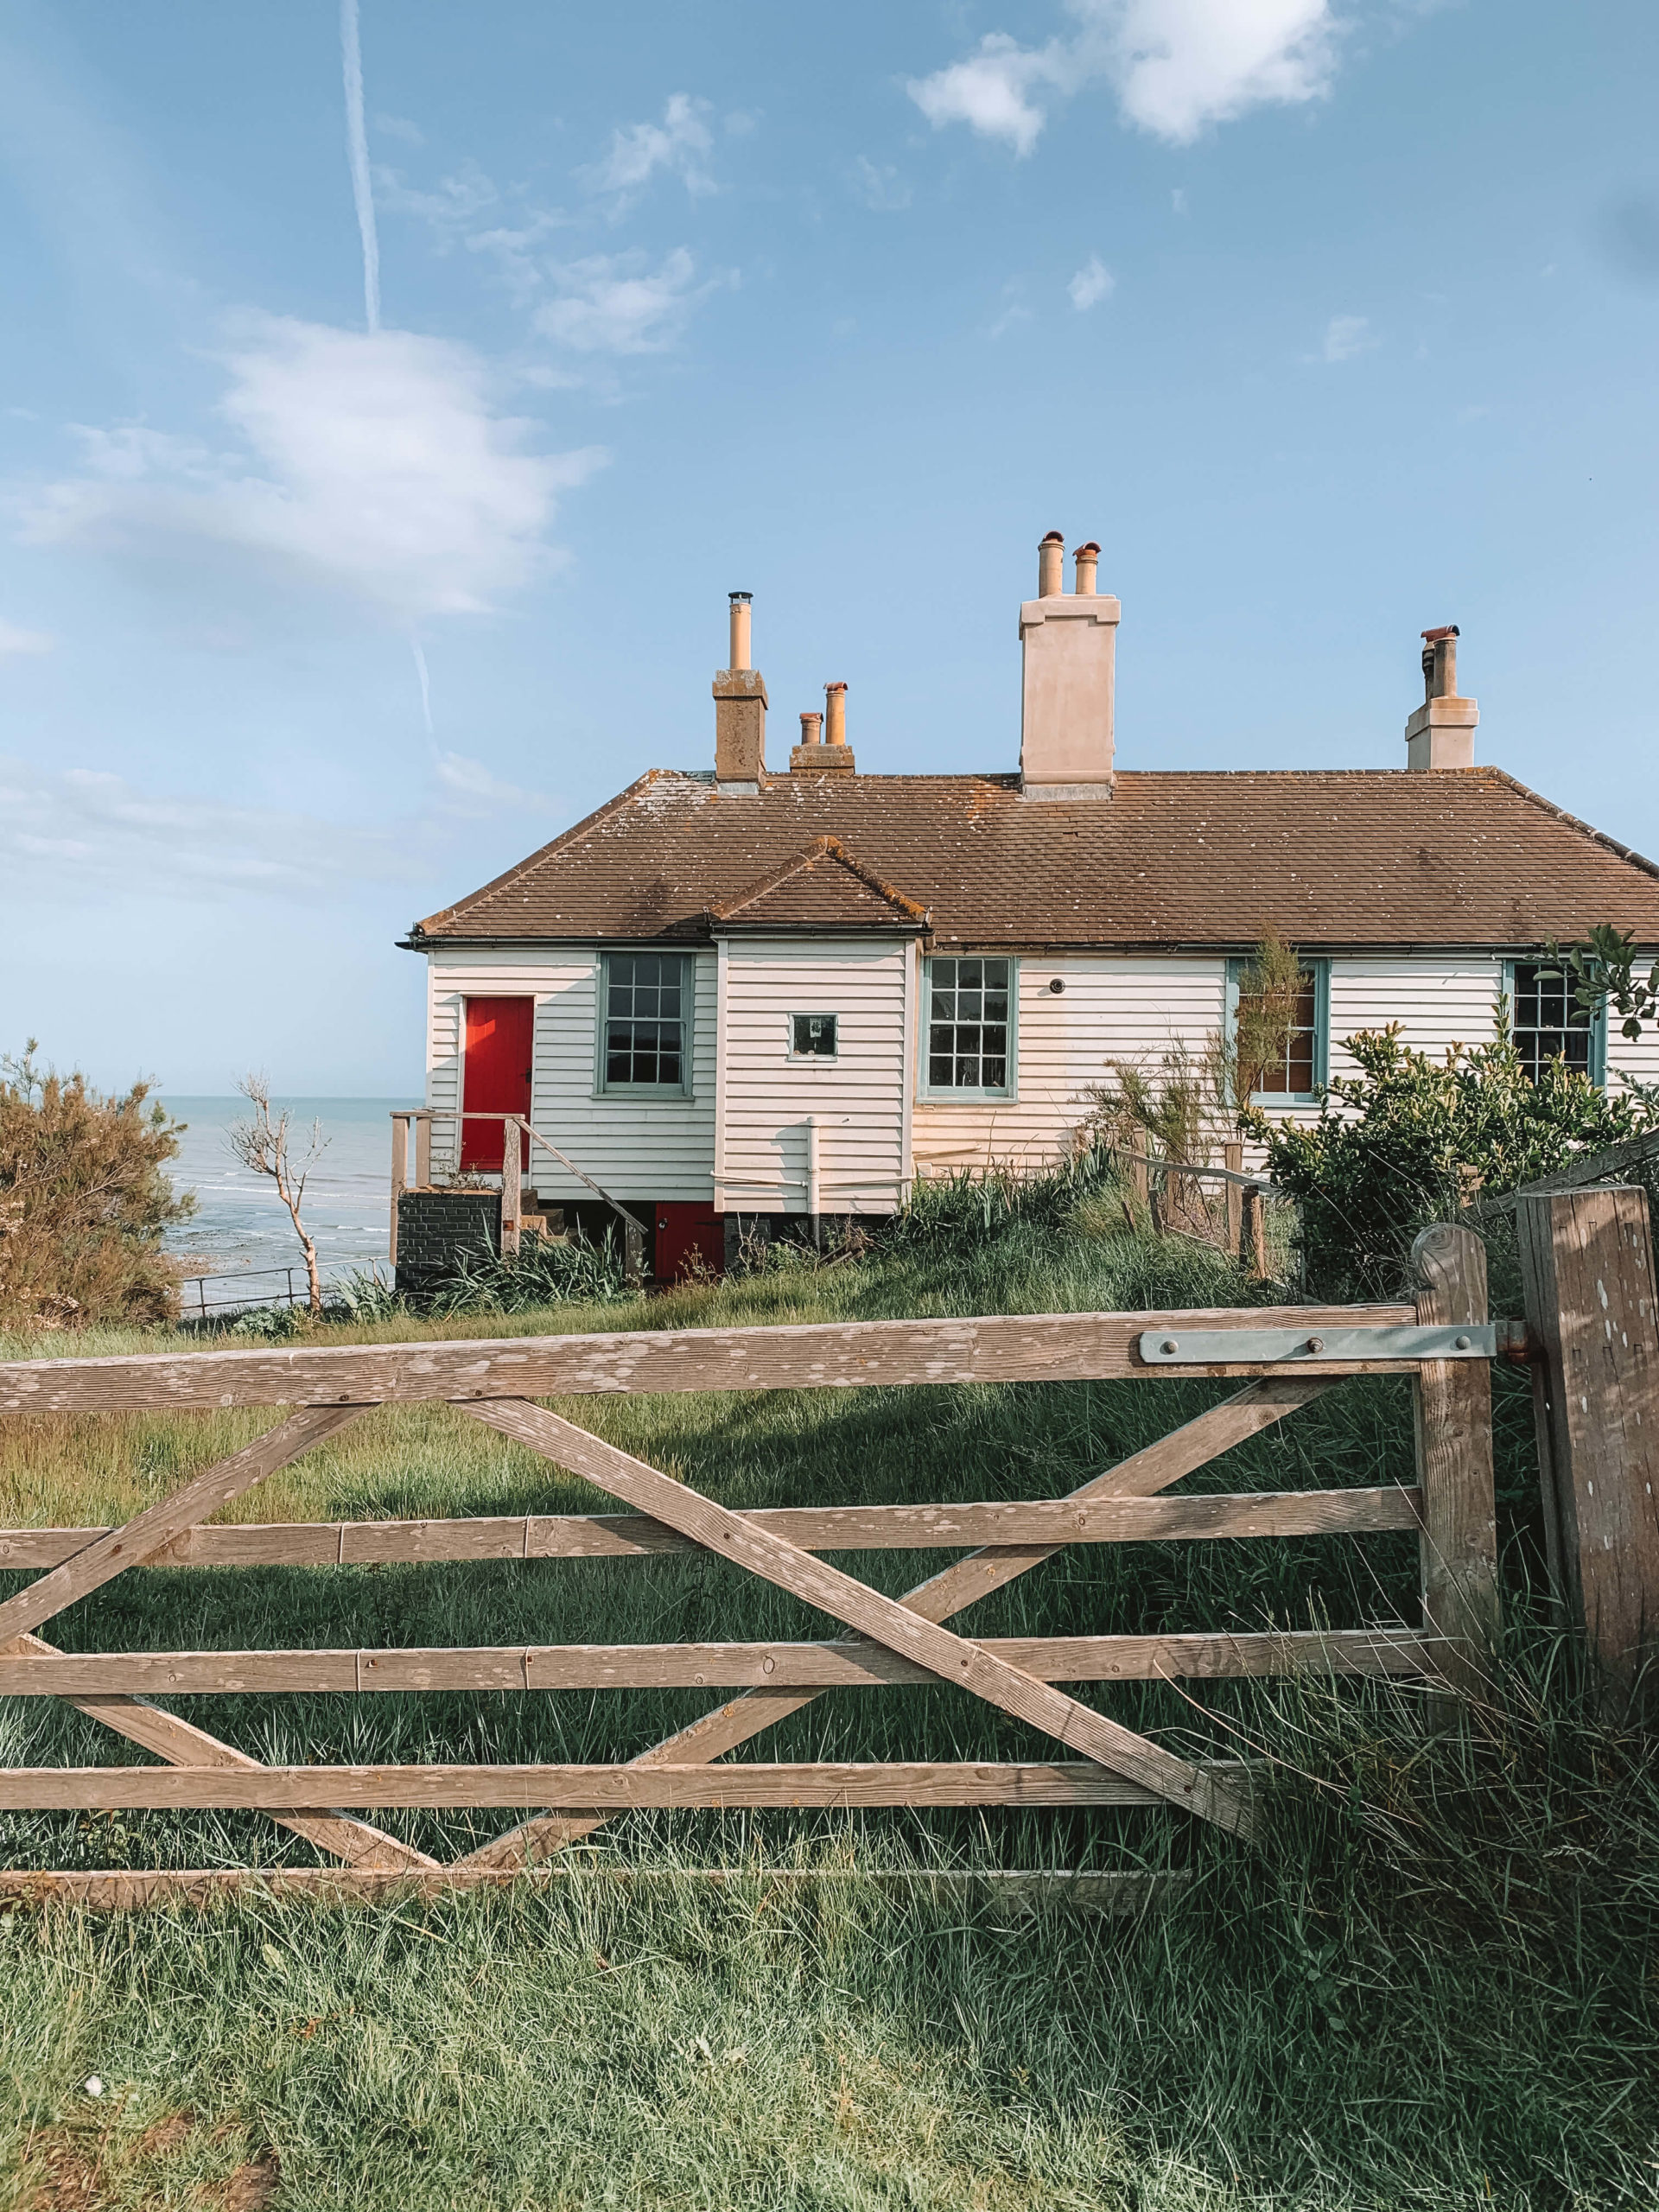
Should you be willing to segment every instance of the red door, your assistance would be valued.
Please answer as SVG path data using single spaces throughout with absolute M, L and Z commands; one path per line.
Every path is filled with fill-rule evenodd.
M 466 1001 L 462 1105 L 465 1115 L 531 1116 L 535 1001 L 528 996 L 506 997 L 469 997 Z M 499 1173 L 504 1160 L 504 1129 L 502 1121 L 463 1121 L 461 1167 Z
M 725 1255 L 725 1221 L 705 1204 L 691 1202 L 664 1202 L 654 1208 L 653 1274 L 658 1282 L 722 1274 Z

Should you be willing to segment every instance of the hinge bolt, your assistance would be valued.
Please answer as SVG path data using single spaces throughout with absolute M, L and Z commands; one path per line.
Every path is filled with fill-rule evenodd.
M 1325 1348 L 1325 1341 L 1321 1337 L 1314 1336 L 1308 1338 L 1306 1348 L 1309 1352 L 1314 1354 L 1321 1353 Z
M 1466 1335 L 1460 1335 L 1454 1339 L 1454 1349 L 1461 1351 L 1470 1350 L 1471 1344 L 1471 1338 Z
M 1166 1355 L 1174 1355 L 1179 1350 L 1179 1341 L 1173 1338 L 1163 1339 L 1160 1348 L 1161 1352 Z

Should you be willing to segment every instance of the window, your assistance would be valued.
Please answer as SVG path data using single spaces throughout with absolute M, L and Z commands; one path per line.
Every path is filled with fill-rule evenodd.
M 602 961 L 600 1054 L 601 1088 L 606 1091 L 671 1091 L 683 1094 L 689 1090 L 690 978 L 686 957 L 678 954 L 610 953 Z
M 834 1014 L 798 1014 L 791 1016 L 791 1056 L 794 1058 L 835 1058 L 837 1053 L 837 1016 Z
M 1314 958 L 1304 964 L 1299 990 L 1281 1047 L 1268 1065 L 1253 1070 L 1253 1102 L 1313 1103 L 1327 1075 L 1329 962 Z M 1261 1004 L 1243 987 L 1254 965 L 1249 958 L 1229 961 L 1226 1007 L 1226 1032 L 1229 1043 L 1242 1054 L 1251 1030 L 1250 1015 Z
M 1007 958 L 936 957 L 926 963 L 927 1016 L 924 1090 L 936 1096 L 1012 1097 L 1015 1059 L 1014 963 Z
M 1512 1036 L 1523 1066 L 1535 1083 L 1550 1059 L 1564 1058 L 1568 1067 L 1601 1083 L 1605 1071 L 1605 1021 L 1573 1004 L 1573 987 L 1567 975 L 1552 963 L 1510 963 L 1505 982 Z

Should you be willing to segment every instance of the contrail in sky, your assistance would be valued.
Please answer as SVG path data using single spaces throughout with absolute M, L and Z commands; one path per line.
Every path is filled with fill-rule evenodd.
M 340 32 L 349 158 L 354 200 L 362 246 L 366 327 L 372 334 L 380 329 L 379 256 L 366 141 L 358 0 L 341 0 Z

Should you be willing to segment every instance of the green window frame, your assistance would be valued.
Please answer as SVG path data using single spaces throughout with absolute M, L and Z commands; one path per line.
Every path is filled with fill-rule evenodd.
M 1318 1103 L 1320 1091 L 1328 1080 L 1329 1054 L 1329 984 L 1331 963 L 1328 958 L 1311 957 L 1302 961 L 1302 971 L 1307 981 L 1303 1001 L 1306 1019 L 1299 1022 L 1282 1069 L 1283 1088 L 1263 1088 L 1253 1093 L 1249 1103 L 1264 1105 L 1313 1105 Z M 1249 957 L 1239 957 L 1228 960 L 1224 1012 L 1224 1036 L 1230 1050 L 1236 1039 L 1242 979 L 1253 964 Z
M 942 1102 L 982 1100 L 1014 1101 L 1017 1096 L 1017 1054 L 1019 962 L 1011 957 L 933 956 L 924 963 L 924 1014 L 918 1057 L 919 1096 Z
M 601 955 L 598 976 L 595 1079 L 595 1095 L 680 1098 L 691 1096 L 694 963 L 690 955 L 643 950 L 607 951 Z
M 1545 959 L 1527 961 L 1509 958 L 1503 968 L 1506 1027 L 1527 1069 L 1535 1081 L 1543 1062 L 1560 1054 L 1565 1045 L 1568 1064 L 1586 1074 L 1598 1088 L 1605 1087 L 1606 1080 L 1607 1028 L 1605 1001 L 1588 1016 L 1571 1006 L 1573 985 L 1559 964 Z

